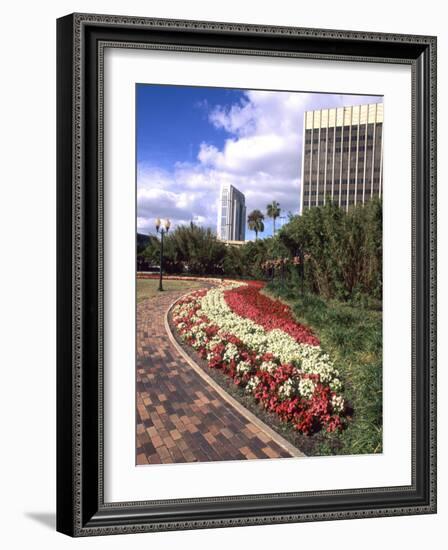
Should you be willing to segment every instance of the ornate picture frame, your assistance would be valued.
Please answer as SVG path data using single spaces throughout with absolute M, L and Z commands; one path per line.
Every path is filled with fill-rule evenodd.
M 85 14 L 72 14 L 57 20 L 57 231 L 58 348 L 57 353 L 57 530 L 71 536 L 82 536 L 342 519 L 436 513 L 436 37 L 267 26 Z M 104 268 L 104 198 L 103 175 L 104 131 L 104 50 L 111 45 L 118 48 L 242 55 L 409 65 L 412 72 L 412 189 L 412 394 L 412 481 L 410 485 L 350 489 L 155 500 L 148 493 L 146 501 L 104 502 Z

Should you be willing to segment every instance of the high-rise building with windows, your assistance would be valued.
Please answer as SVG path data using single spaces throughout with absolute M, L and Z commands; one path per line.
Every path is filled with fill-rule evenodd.
M 243 193 L 230 184 L 224 184 L 221 186 L 218 210 L 217 235 L 219 239 L 226 241 L 245 241 L 246 215 L 245 197 Z
M 301 210 L 324 204 L 329 199 L 346 209 L 351 205 L 365 202 L 375 195 L 381 197 L 383 180 L 383 149 L 382 145 L 383 129 L 383 103 L 316 110 L 305 112 L 304 119 L 303 153 L 302 160 Z

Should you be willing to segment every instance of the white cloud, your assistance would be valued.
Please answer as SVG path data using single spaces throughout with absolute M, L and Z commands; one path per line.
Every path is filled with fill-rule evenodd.
M 363 96 L 348 96 L 286 92 L 247 91 L 241 101 L 229 106 L 216 106 L 209 110 L 209 120 L 211 124 L 228 132 L 229 136 L 221 150 L 209 143 L 201 143 L 197 156 L 197 161 L 193 163 L 178 162 L 169 173 L 150 166 L 139 166 L 138 183 L 138 230 L 151 230 L 152 218 L 159 216 L 172 218 L 173 226 L 193 220 L 205 226 L 216 227 L 217 201 L 221 183 L 231 183 L 245 194 L 248 213 L 256 208 L 263 211 L 269 202 L 276 200 L 280 203 L 283 215 L 298 211 L 300 196 L 300 180 L 303 114 L 305 110 L 371 102 L 374 98 Z
M 173 172 L 164 171 L 150 166 L 138 166 L 137 205 L 138 216 L 137 223 L 138 230 L 146 233 L 154 231 L 154 220 L 158 217 L 171 219 L 174 226 L 189 223 L 193 220 L 206 226 L 214 227 L 216 223 L 216 204 L 211 204 L 210 197 L 213 188 L 208 174 L 199 170 L 193 166 L 181 165 L 175 167 Z

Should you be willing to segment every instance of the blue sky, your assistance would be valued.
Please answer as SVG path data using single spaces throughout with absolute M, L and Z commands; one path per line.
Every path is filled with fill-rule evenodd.
M 216 128 L 208 121 L 208 106 L 213 105 L 225 105 L 240 101 L 243 96 L 242 91 L 214 88 L 138 85 L 137 90 L 137 162 L 155 165 L 167 170 L 171 170 L 177 161 L 188 162 L 194 162 L 202 142 L 210 143 L 219 148 L 223 147 L 228 134 L 225 130 Z
M 216 231 L 217 215 L 217 203 L 221 182 L 231 183 L 246 195 L 247 213 L 256 208 L 265 211 L 267 203 L 277 199 L 282 209 L 282 216 L 286 217 L 288 212 L 297 213 L 299 208 L 303 115 L 306 110 L 383 101 L 381 97 L 296 92 L 250 91 L 218 88 L 190 87 L 138 84 L 136 92 L 137 152 L 137 230 L 146 233 L 154 232 L 154 218 L 169 217 L 174 227 L 193 221 Z M 266 217 L 264 237 L 272 235 L 272 221 Z M 254 234 L 246 229 L 246 239 L 254 239 Z M 284 222 L 281 218 L 277 223 L 277 227 Z

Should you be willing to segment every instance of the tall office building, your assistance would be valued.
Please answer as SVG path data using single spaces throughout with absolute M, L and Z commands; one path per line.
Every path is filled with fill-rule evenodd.
M 245 241 L 246 215 L 245 197 L 243 193 L 230 184 L 224 184 L 221 186 L 218 210 L 218 217 L 217 234 L 219 239 L 226 241 Z
M 381 197 L 383 173 L 383 149 L 382 145 L 383 127 L 383 103 L 317 110 L 305 112 L 302 163 L 301 210 L 324 204 L 329 199 L 346 209 L 353 204 L 364 203 L 375 195 Z

